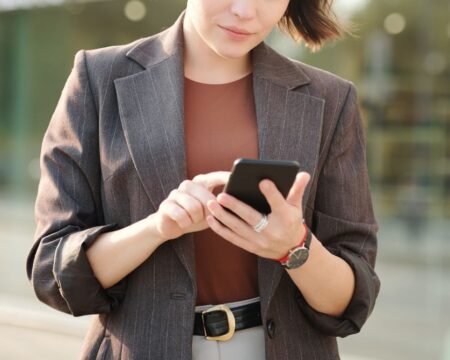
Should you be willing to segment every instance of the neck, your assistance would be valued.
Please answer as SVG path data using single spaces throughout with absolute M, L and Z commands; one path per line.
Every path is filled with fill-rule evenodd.
M 249 74 L 252 70 L 250 55 L 249 52 L 246 56 L 239 58 L 224 58 L 212 50 L 203 40 L 199 35 L 186 15 L 183 23 L 184 43 L 184 71 L 187 78 L 204 83 L 217 84 L 230 82 L 241 78 Z

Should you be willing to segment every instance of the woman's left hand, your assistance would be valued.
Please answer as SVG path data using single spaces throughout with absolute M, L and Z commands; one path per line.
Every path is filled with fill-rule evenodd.
M 310 175 L 305 172 L 298 173 L 286 199 L 282 195 L 271 180 L 265 179 L 259 183 L 259 187 L 271 207 L 271 212 L 268 216 L 268 225 L 260 232 L 254 231 L 254 226 L 259 223 L 262 218 L 262 214 L 250 206 L 230 195 L 225 193 L 220 193 L 215 200 L 208 201 L 207 206 L 213 216 L 209 215 L 207 221 L 212 230 L 225 239 L 245 250 L 265 258 L 278 259 L 286 255 L 290 249 L 298 245 L 305 232 L 303 224 L 302 201 L 304 191 L 310 179 Z M 232 211 L 235 215 L 225 210 L 224 207 Z

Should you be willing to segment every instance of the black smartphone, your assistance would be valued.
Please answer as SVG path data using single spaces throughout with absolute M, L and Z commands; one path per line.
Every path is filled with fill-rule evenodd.
M 229 194 L 251 206 L 260 212 L 268 215 L 271 211 L 270 206 L 265 197 L 259 188 L 259 182 L 264 179 L 270 179 L 276 186 L 285 199 L 295 180 L 296 175 L 299 171 L 300 164 L 296 161 L 288 160 L 267 160 L 240 158 L 234 161 L 229 180 L 224 188 L 224 192 Z

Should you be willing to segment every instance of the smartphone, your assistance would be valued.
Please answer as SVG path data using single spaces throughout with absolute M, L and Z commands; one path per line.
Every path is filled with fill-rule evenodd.
M 264 179 L 270 179 L 276 186 L 285 199 L 294 182 L 300 166 L 297 161 L 287 160 L 267 160 L 240 158 L 234 161 L 230 177 L 223 191 L 251 206 L 263 214 L 269 214 L 271 210 L 270 206 L 262 192 L 259 189 L 259 182 Z

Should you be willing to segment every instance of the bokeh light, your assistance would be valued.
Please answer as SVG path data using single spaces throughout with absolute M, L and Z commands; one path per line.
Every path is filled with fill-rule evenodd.
M 124 13 L 127 18 L 131 21 L 138 22 L 136 21 L 141 21 L 146 15 L 146 7 L 144 3 L 138 0 L 132 0 L 128 2 L 127 2 L 124 9 Z
M 398 13 L 391 13 L 391 14 L 387 16 L 384 22 L 384 25 L 385 29 L 389 34 L 394 35 L 400 34 L 405 28 L 406 26 L 406 22 L 405 18 L 402 14 Z
M 425 72 L 431 75 L 438 75 L 442 74 L 445 70 L 447 66 L 447 61 L 445 57 L 440 53 L 434 52 L 433 52 L 426 54 L 423 65 Z

